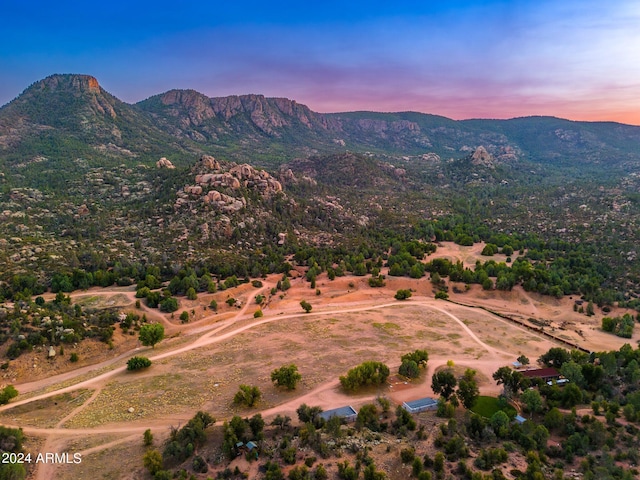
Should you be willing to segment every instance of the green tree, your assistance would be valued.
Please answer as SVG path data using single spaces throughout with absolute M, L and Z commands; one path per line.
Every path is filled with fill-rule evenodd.
M 435 373 L 432 377 L 432 390 L 437 394 L 442 396 L 446 400 L 448 400 L 454 392 L 457 385 L 457 380 L 455 376 L 451 370 L 447 369 Z
M 398 373 L 408 378 L 416 378 L 420 376 L 420 371 L 418 365 L 415 361 L 411 360 L 403 360 L 399 368 Z
M 289 364 L 291 365 L 283 366 L 272 371 L 271 376 L 271 380 L 278 386 L 285 387 L 289 390 L 295 389 L 297 384 L 302 378 L 301 374 L 299 373 L 296 364 Z
M 559 347 L 552 347 L 544 354 L 539 358 L 539 361 L 548 367 L 561 368 L 563 364 L 571 360 L 570 352 L 563 348 Z
M 364 362 L 358 366 L 348 371 L 347 376 L 340 376 L 340 383 L 344 389 L 352 391 L 365 386 L 372 385 L 380 385 L 384 383 L 388 377 L 390 373 L 388 366 L 380 362 L 370 361 L 368 362 Z
M 304 300 L 303 299 L 300 303 L 300 305 L 305 312 L 305 313 L 309 313 L 312 309 L 312 305 L 306 301 Z
M 592 301 L 589 301 L 587 305 L 586 311 L 586 315 L 588 316 L 592 316 L 595 314 L 594 309 L 594 305 Z
M 271 425 L 273 425 L 278 426 L 280 430 L 283 430 L 289 427 L 291 422 L 291 417 L 278 414 L 271 423 Z
M 571 382 L 576 384 L 582 388 L 586 386 L 586 382 L 583 374 L 581 365 L 573 361 L 570 361 L 563 364 L 560 369 L 560 374 Z
M 505 366 L 500 368 L 493 374 L 493 378 L 498 385 L 504 385 L 504 395 L 510 398 L 517 395 L 524 385 L 524 377 L 521 372 L 514 371 L 510 368 Z
M 327 480 L 328 478 L 328 474 L 325 467 L 321 464 L 319 464 L 316 468 L 313 479 L 318 480 Z
M 479 390 L 476 379 L 475 380 L 476 371 L 471 369 L 466 369 L 465 373 L 462 379 L 459 381 L 457 395 L 464 407 L 468 409 L 473 407 L 479 395 Z
M 172 297 L 167 297 L 160 301 L 159 305 L 159 309 L 164 312 L 170 313 L 175 312 L 178 308 L 178 302 L 176 298 Z
M 505 438 L 508 434 L 508 429 L 510 422 L 508 415 L 504 411 L 500 410 L 493 414 L 489 421 L 491 426 L 495 433 L 498 438 Z
M 376 406 L 373 404 L 366 404 L 360 407 L 356 420 L 356 428 L 360 429 L 364 427 L 368 428 L 369 430 L 376 431 L 380 431 L 380 424 L 378 418 L 378 412 Z
M 583 397 L 582 392 L 578 385 L 573 383 L 569 383 L 564 387 L 562 392 L 561 403 L 565 408 L 569 408 L 573 407 L 582 402 Z
M 422 349 L 418 349 L 413 352 L 405 354 L 401 356 L 401 361 L 409 360 L 413 361 L 422 367 L 426 367 L 429 358 L 427 350 Z
M 317 406 L 310 407 L 304 403 L 298 407 L 296 411 L 298 418 L 301 423 L 312 423 L 315 427 L 320 428 L 323 423 L 323 419 L 319 416 L 322 412 L 322 408 Z
M 0 479 L 5 480 L 24 480 L 26 477 L 26 470 L 23 464 L 19 463 L 6 463 L 4 464 L 0 464 Z
M 527 410 L 532 413 L 537 413 L 541 411 L 544 407 L 544 403 L 542 398 L 538 390 L 532 389 L 528 389 L 519 397 L 524 404 Z
M 190 300 L 195 300 L 197 299 L 197 295 L 196 291 L 194 287 L 191 287 L 187 290 L 186 295 L 187 299 Z
M 143 325 L 140 329 L 139 336 L 141 343 L 145 346 L 151 346 L 155 349 L 155 345 L 164 339 L 164 335 L 165 331 L 163 325 L 159 323 L 155 323 L 151 324 L 147 324 Z

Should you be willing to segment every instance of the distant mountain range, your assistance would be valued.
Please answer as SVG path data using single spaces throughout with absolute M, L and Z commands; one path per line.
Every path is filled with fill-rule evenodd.
M 169 158 L 177 165 L 189 163 L 189 158 L 204 152 L 265 167 L 274 167 L 294 158 L 348 151 L 367 152 L 395 157 L 437 158 L 444 160 L 464 157 L 481 145 L 496 159 L 572 165 L 601 164 L 620 166 L 640 159 L 640 128 L 611 122 L 578 122 L 549 117 L 530 117 L 507 120 L 475 120 L 455 121 L 444 117 L 413 112 L 392 113 L 358 112 L 326 114 L 317 113 L 293 100 L 252 95 L 211 98 L 192 90 L 171 90 L 132 105 L 123 102 L 104 90 L 95 78 L 87 75 L 53 75 L 31 85 L 18 97 L 0 109 L 0 168 L 7 174 L 6 167 L 38 156 L 53 159 L 71 154 L 103 161 L 128 160 L 150 164 L 162 156 Z

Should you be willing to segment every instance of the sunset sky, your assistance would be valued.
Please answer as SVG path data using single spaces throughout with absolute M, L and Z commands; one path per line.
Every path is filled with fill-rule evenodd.
M 30 84 L 53 73 L 84 73 L 94 75 L 106 90 L 130 104 L 173 88 L 192 88 L 210 96 L 253 93 L 291 98 L 321 113 L 360 110 L 391 111 L 417 111 L 455 118 L 507 118 L 531 115 L 550 115 L 577 120 L 610 120 L 640 125 L 640 1 L 634 0 L 602 0 L 376 1 L 271 2 L 192 0 L 177 2 L 139 0 L 102 2 L 3 0 L 0 5 L 0 105 L 7 103 Z

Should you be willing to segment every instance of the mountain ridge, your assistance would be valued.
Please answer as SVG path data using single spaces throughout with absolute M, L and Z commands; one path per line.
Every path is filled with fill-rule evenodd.
M 466 156 L 480 146 L 496 158 L 507 156 L 519 160 L 547 163 L 561 162 L 572 166 L 605 163 L 612 165 L 640 161 L 640 127 L 611 122 L 583 122 L 544 116 L 521 117 L 505 120 L 470 119 L 456 120 L 441 116 L 416 112 L 367 112 L 317 113 L 305 105 L 284 97 L 268 97 L 258 94 L 210 97 L 191 89 L 173 89 L 133 104 L 127 104 L 103 89 L 92 75 L 55 74 L 34 83 L 0 110 L 0 151 L 6 155 L 5 163 L 16 163 L 10 157 L 17 152 L 22 156 L 54 158 L 62 154 L 50 145 L 76 143 L 78 155 L 128 159 L 135 158 L 151 166 L 161 157 L 170 158 L 177 165 L 193 162 L 185 157 L 209 153 L 243 163 L 247 161 L 261 167 L 274 168 L 295 158 L 344 152 L 369 152 L 394 158 L 413 157 L 452 160 Z

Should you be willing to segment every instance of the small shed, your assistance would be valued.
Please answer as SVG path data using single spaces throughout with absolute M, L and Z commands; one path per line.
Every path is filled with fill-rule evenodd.
M 326 421 L 333 417 L 338 417 L 342 419 L 346 422 L 353 422 L 356 420 L 357 414 L 356 410 L 351 406 L 345 406 L 338 408 L 334 409 L 325 411 L 319 414 L 319 417 Z
M 246 443 L 246 448 L 249 450 L 247 451 L 251 451 L 256 448 L 257 448 L 257 444 L 252 441 L 250 441 Z
M 526 420 L 525 418 L 520 415 L 516 415 L 513 420 L 519 424 L 523 424 Z
M 403 403 L 402 407 L 410 413 L 417 413 L 430 410 L 436 410 L 438 405 L 438 401 L 434 399 L 429 397 L 423 398 Z

